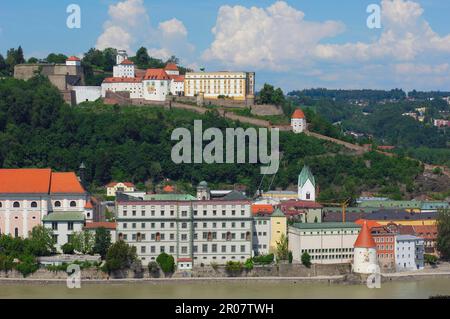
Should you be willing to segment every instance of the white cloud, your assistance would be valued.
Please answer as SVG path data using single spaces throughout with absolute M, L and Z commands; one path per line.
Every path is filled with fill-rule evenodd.
M 212 31 L 215 38 L 209 49 L 204 52 L 203 57 L 207 60 L 218 60 L 228 65 L 261 68 L 282 69 L 298 63 L 307 64 L 307 59 L 312 56 L 312 51 L 322 39 L 335 36 L 344 30 L 344 24 L 334 21 L 318 22 L 306 21 L 304 13 L 290 6 L 285 1 L 279 1 L 266 8 L 235 6 L 222 6 L 219 10 L 216 24 Z
M 160 23 L 156 29 L 152 27 L 150 21 L 150 16 L 145 6 L 143 0 L 125 0 L 109 6 L 109 18 L 104 24 L 104 28 L 103 32 L 97 39 L 96 48 L 103 49 L 109 47 L 128 50 L 130 54 L 139 47 L 144 46 L 148 48 L 149 54 L 157 58 L 166 59 L 172 55 L 176 55 L 180 57 L 186 57 L 193 53 L 195 48 L 188 40 L 188 32 L 182 21 L 175 18 Z

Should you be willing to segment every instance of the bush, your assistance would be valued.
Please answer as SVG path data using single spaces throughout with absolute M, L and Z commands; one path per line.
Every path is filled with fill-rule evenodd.
M 28 255 L 24 255 L 19 258 L 20 262 L 19 264 L 16 264 L 15 268 L 25 277 L 37 271 L 39 267 L 34 256 Z
M 13 269 L 13 258 L 9 256 L 1 255 L 0 256 L 0 271 L 5 271 L 5 272 L 9 271 Z
M 240 262 L 228 261 L 226 265 L 226 271 L 233 273 L 237 273 L 242 272 L 243 268 L 243 264 Z
M 269 255 L 265 255 L 257 256 L 253 257 L 253 262 L 256 264 L 260 264 L 264 265 L 271 264 L 274 262 L 274 254 L 267 254 Z
M 425 263 L 427 263 L 431 265 L 436 265 L 438 260 L 438 258 L 436 256 L 428 254 L 426 254 L 425 253 L 424 258 Z
M 54 272 L 62 271 L 66 272 L 67 270 L 68 265 L 67 263 L 63 263 L 60 265 L 49 265 L 45 267 L 48 270 Z
M 248 258 L 244 264 L 244 268 L 249 271 L 253 269 L 254 265 L 253 261 L 250 257 L 249 260 Z
M 106 262 L 103 269 L 109 271 L 107 272 L 131 268 L 133 262 L 137 259 L 136 248 L 129 245 L 124 242 L 125 241 L 120 240 L 112 245 L 108 250 L 106 257 Z
M 301 261 L 303 265 L 309 268 L 311 265 L 311 259 L 310 255 L 306 252 L 304 252 L 301 257 Z
M 161 253 L 157 258 L 156 261 L 159 265 L 164 273 L 173 273 L 175 269 L 175 266 L 174 257 L 165 253 Z
M 148 269 L 151 276 L 156 277 L 159 275 L 159 267 L 157 263 L 153 261 L 148 264 Z
M 61 248 L 64 254 L 74 254 L 74 247 L 71 243 L 67 243 L 63 245 L 62 244 Z

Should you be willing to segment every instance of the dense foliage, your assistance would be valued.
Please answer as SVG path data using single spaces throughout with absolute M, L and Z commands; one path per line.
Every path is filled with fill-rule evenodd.
M 224 187 L 236 184 L 247 185 L 249 195 L 253 195 L 260 182 L 262 189 L 293 186 L 297 184 L 297 177 L 304 164 L 311 165 L 321 191 L 320 200 L 335 200 L 358 196 L 360 191 L 378 189 L 388 195 L 398 196 L 402 185 L 413 186 L 414 178 L 422 171 L 418 163 L 401 158 L 391 158 L 374 153 L 357 156 L 343 152 L 340 146 L 300 134 L 280 132 L 280 150 L 282 154 L 279 171 L 274 178 L 260 175 L 260 164 L 175 164 L 171 159 L 171 149 L 176 142 L 171 140 L 171 134 L 174 128 L 185 127 L 192 132 L 194 119 L 203 119 L 203 129 L 214 127 L 222 129 L 244 125 L 226 120 L 213 111 L 201 115 L 184 110 L 156 108 L 141 108 L 106 106 L 99 102 L 73 108 L 64 104 L 57 90 L 43 77 L 36 77 L 26 82 L 13 79 L 0 80 L 0 167 L 48 167 L 64 171 L 77 170 L 82 161 L 87 167 L 85 174 L 86 182 L 92 186 L 102 186 L 113 180 L 129 180 L 136 183 L 156 184 L 166 178 L 183 183 L 188 189 L 205 179 L 214 187 Z
M 262 255 L 253 257 L 253 262 L 256 264 L 266 265 L 270 264 L 274 262 L 274 254 L 269 254 L 267 255 Z
M 121 270 L 130 269 L 133 264 L 137 260 L 136 247 L 128 245 L 128 244 L 121 240 L 120 240 L 113 244 L 112 244 L 108 250 L 106 257 L 105 269 L 110 272 Z
M 381 90 L 373 90 L 369 89 L 357 90 L 334 90 L 322 88 L 318 88 L 316 89 L 307 89 L 299 91 L 294 91 L 288 94 L 291 96 L 303 96 L 312 98 L 317 99 L 325 98 L 329 99 L 342 100 L 362 100 L 377 101 L 393 99 L 406 99 L 406 94 L 403 90 L 399 89 L 394 89 L 389 91 Z
M 169 273 L 173 273 L 175 269 L 175 264 L 174 257 L 165 253 L 161 253 L 157 258 L 156 261 L 164 273 L 169 274 Z
M 97 229 L 95 233 L 94 245 L 93 249 L 94 253 L 99 254 L 102 258 L 103 259 L 105 258 L 108 250 L 111 245 L 111 232 L 106 229 L 102 227 L 98 229 Z
M 304 252 L 301 256 L 301 261 L 304 266 L 309 268 L 311 265 L 311 256 L 306 252 Z
M 438 215 L 437 224 L 438 231 L 437 244 L 437 249 L 440 253 L 442 259 L 449 260 L 450 258 L 450 212 L 449 208 L 444 210 L 440 210 Z

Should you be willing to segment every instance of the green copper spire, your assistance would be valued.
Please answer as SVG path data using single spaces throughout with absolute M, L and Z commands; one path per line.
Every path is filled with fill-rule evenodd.
M 309 179 L 314 187 L 316 186 L 315 181 L 314 175 L 312 173 L 309 167 L 305 165 L 299 175 L 298 182 L 298 187 L 303 187 Z

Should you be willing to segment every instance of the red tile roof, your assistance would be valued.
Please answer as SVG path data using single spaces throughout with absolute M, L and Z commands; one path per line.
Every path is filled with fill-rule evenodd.
M 70 57 L 65 61 L 81 61 L 78 57 L 74 56 L 72 56 Z
M 169 193 L 174 192 L 174 187 L 170 185 L 166 185 L 163 189 L 164 192 L 168 192 Z
M 375 242 L 371 234 L 370 228 L 369 227 L 366 221 L 364 221 L 363 225 L 360 232 L 354 245 L 355 248 L 375 248 L 377 247 Z
M 305 115 L 303 111 L 300 109 L 296 109 L 292 116 L 292 119 L 305 119 Z
M 177 262 L 192 262 L 192 258 L 179 258 L 178 257 Z
M 367 222 L 368 227 L 371 229 L 375 227 L 381 227 L 381 226 L 378 222 L 371 220 L 370 220 L 359 219 L 355 221 L 355 223 L 361 226 L 366 222 Z
M 117 227 L 117 223 L 115 222 L 89 222 L 83 227 L 86 229 L 96 229 L 100 228 L 111 229 L 116 229 Z
M 72 172 L 64 173 L 52 172 L 51 169 L 0 169 L 0 193 L 38 193 L 42 194 L 57 193 L 70 193 L 83 194 L 85 191 L 78 180 L 77 176 Z
M 54 194 L 55 193 L 76 193 L 81 194 L 86 192 L 81 185 L 77 177 L 74 172 L 68 172 L 66 173 L 52 173 L 51 185 L 50 189 L 50 193 Z
M 134 64 L 131 60 L 127 59 L 124 60 L 119 64 L 124 65 L 134 65 Z
M 128 187 L 135 187 L 135 185 L 133 183 L 129 182 L 111 182 L 107 184 L 106 187 L 113 187 L 117 185 L 119 183 L 121 183 Z
M 140 77 L 129 78 L 125 77 L 110 77 L 104 79 L 103 83 L 138 83 L 142 82 L 142 78 Z
M 167 75 L 175 82 L 184 82 L 185 76 L 183 75 Z
M 51 169 L 0 169 L 0 193 L 43 193 L 48 194 L 50 189 L 51 176 L 52 174 Z
M 164 69 L 147 69 L 146 74 L 144 78 L 144 80 L 170 80 L 170 78 L 167 74 Z
M 272 214 L 274 210 L 274 208 L 272 205 L 268 204 L 255 204 L 251 206 L 252 212 L 255 215 L 262 213 L 268 214 Z
M 91 201 L 89 199 L 86 203 L 84 208 L 87 209 L 93 209 L 93 206 Z
M 177 71 L 179 70 L 176 64 L 174 63 L 168 63 L 165 67 L 164 69 L 170 71 Z

